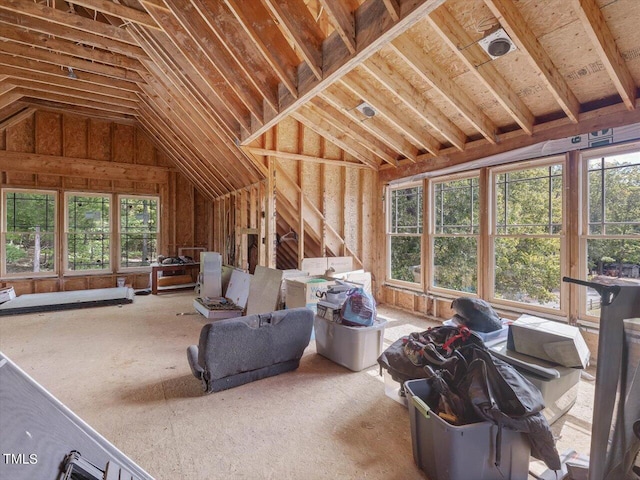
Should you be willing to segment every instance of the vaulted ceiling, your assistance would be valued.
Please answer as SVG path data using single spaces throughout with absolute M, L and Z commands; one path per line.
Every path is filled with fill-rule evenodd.
M 189 179 L 208 196 L 215 197 L 261 180 L 267 173 L 264 156 L 287 156 L 304 161 L 357 163 L 398 177 L 476 147 L 499 145 L 507 139 L 530 144 L 539 132 L 608 115 L 638 121 L 636 96 L 640 78 L 640 1 L 634 0 L 61 0 L 0 0 L 0 123 L 28 108 L 43 107 L 136 123 L 146 130 Z M 287 116 L 344 150 L 340 160 L 306 156 L 302 152 L 279 150 L 264 139 Z M 479 42 L 490 34 L 509 37 L 510 42 L 496 42 L 508 52 L 492 58 Z

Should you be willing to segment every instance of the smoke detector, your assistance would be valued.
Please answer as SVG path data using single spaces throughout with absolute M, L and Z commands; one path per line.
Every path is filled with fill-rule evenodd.
M 493 60 L 504 55 L 514 50 L 517 48 L 504 29 L 500 28 L 478 41 L 478 43 L 487 53 Z
M 376 115 L 376 111 L 372 106 L 365 102 L 363 102 L 358 105 L 355 108 L 368 118 L 370 118 Z

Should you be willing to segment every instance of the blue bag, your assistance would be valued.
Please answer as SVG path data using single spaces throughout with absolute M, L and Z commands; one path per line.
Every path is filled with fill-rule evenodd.
M 361 287 L 351 289 L 347 294 L 347 297 L 341 308 L 341 313 L 342 325 L 360 327 L 363 326 L 372 326 L 376 317 L 376 312 L 375 301 L 372 296 L 364 291 Z

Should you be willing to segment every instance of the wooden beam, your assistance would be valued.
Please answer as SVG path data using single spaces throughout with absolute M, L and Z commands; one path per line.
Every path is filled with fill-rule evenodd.
M 464 152 L 459 152 L 452 148 L 442 150 L 439 156 L 425 155 L 419 157 L 417 163 L 402 162 L 399 168 L 382 167 L 379 172 L 379 178 L 383 182 L 439 170 L 473 161 L 520 148 L 551 140 L 561 139 L 589 133 L 595 131 L 629 125 L 640 122 L 640 100 L 636 99 L 636 109 L 630 111 L 622 103 L 597 110 L 581 113 L 577 124 L 566 117 L 534 126 L 534 135 L 528 135 L 520 130 L 503 134 L 499 144 L 491 145 L 484 140 L 470 142 Z
M 333 26 L 340 36 L 348 50 L 353 54 L 356 52 L 355 21 L 353 10 L 355 10 L 354 6 L 343 0 L 319 0 L 320 4 L 324 7 L 324 11 L 326 12 Z
M 103 110 L 98 110 L 93 108 L 78 106 L 70 104 L 63 104 L 56 102 L 26 97 L 21 100 L 31 106 L 63 114 L 71 114 L 87 117 L 91 119 L 106 120 L 128 125 L 136 126 L 138 123 L 137 117 L 120 113 Z
M 321 98 L 318 97 L 307 104 L 311 109 L 317 113 L 328 122 L 334 125 L 336 128 L 344 130 L 353 140 L 390 165 L 397 165 L 397 154 L 383 142 L 360 125 L 360 122 L 356 122 L 343 112 Z
M 466 140 L 466 134 L 437 108 L 429 102 L 425 95 L 418 90 L 413 84 L 404 77 L 398 74 L 388 62 L 379 55 L 374 55 L 360 66 L 387 88 L 389 92 L 422 120 L 437 131 L 453 145 L 463 151 Z
M 24 45 L 83 59 L 135 71 L 147 71 L 139 60 L 111 51 L 105 51 L 100 49 L 88 47 L 78 42 L 67 41 L 34 31 L 24 30 L 17 26 L 10 26 L 0 22 L 0 39 L 14 41 Z
M 4 120 L 0 124 L 0 131 L 4 130 L 18 123 L 34 114 L 36 109 L 32 107 L 24 107 L 24 108 Z
M 78 106 L 115 113 L 119 113 L 123 115 L 129 115 L 133 116 L 137 114 L 137 104 L 133 107 L 120 106 L 111 101 L 108 103 L 101 102 L 94 99 L 89 100 L 76 96 L 78 95 L 60 94 L 45 90 L 35 90 L 28 88 L 18 87 L 15 91 L 21 93 L 24 97 L 36 98 L 52 102 Z
M 478 45 L 458 22 L 445 5 L 435 10 L 427 17 L 430 25 L 457 56 L 476 77 L 493 95 L 500 104 L 527 134 L 532 134 L 533 130 L 534 117 L 529 109 L 507 82 L 498 72 L 487 53 Z
M 13 80 L 17 87 L 24 89 L 22 90 L 38 91 L 55 94 L 75 97 L 75 98 L 87 100 L 91 102 L 96 102 L 136 110 L 138 106 L 139 98 L 137 95 L 130 93 L 128 97 L 123 97 L 117 98 L 110 96 L 104 95 L 97 91 L 71 90 L 67 87 L 23 79 Z
M 400 20 L 401 10 L 399 0 L 382 0 L 389 13 L 394 22 Z
M 400 114 L 397 109 L 384 99 L 380 94 L 381 90 L 377 84 L 366 81 L 352 72 L 341 79 L 340 83 L 349 89 L 357 96 L 363 99 L 371 106 L 386 120 L 397 128 L 415 144 L 436 155 L 440 149 L 440 144 L 436 139 L 423 129 L 410 120 Z
M 152 59 L 144 62 L 148 65 L 147 70 L 153 72 L 155 68 L 163 71 L 162 75 L 171 79 L 171 83 L 184 92 L 189 92 L 202 103 L 204 109 L 208 111 L 219 120 L 220 125 L 227 130 L 230 137 L 237 138 L 240 134 L 240 118 L 249 125 L 248 116 L 235 117 L 239 112 L 235 108 L 244 109 L 244 107 L 234 95 L 231 90 L 226 90 L 225 82 L 217 83 L 215 77 L 207 76 L 206 78 L 196 70 L 190 61 L 182 55 L 179 49 L 163 34 L 150 35 L 134 26 L 130 31 Z M 160 41 L 160 37 L 165 41 Z M 228 97 L 224 96 L 229 93 Z
M 15 89 L 11 89 L 13 90 L 0 96 L 0 110 L 5 108 L 17 101 L 22 99 L 23 94 Z
M 421 48 L 411 39 L 407 35 L 393 41 L 391 45 L 396 54 L 400 56 L 420 77 L 428 83 L 458 110 L 467 121 L 491 143 L 496 143 L 496 126 L 466 93 L 448 76 L 444 70 L 429 57 L 423 53 Z
M 26 16 L 53 23 L 68 29 L 77 30 L 110 39 L 119 42 L 131 45 L 135 45 L 135 43 L 128 34 L 126 30 L 104 23 L 66 12 L 61 10 L 36 3 L 22 0 L 0 0 L 0 9 L 20 14 Z
M 2 46 L 3 53 L 50 64 L 61 67 L 72 68 L 78 72 L 82 71 L 95 74 L 135 83 L 143 81 L 139 73 L 135 71 L 127 70 L 123 68 L 106 65 L 87 60 L 77 58 L 63 54 L 56 53 L 42 49 L 11 42 L 5 42 Z
M 598 4 L 593 0 L 572 0 L 573 8 L 581 22 L 599 57 L 606 69 L 622 100 L 629 110 L 635 108 L 635 102 L 637 91 L 635 82 L 616 44 L 615 39 L 608 26 Z
M 136 93 L 139 93 L 139 89 L 136 85 L 137 92 L 127 91 L 87 82 L 80 79 L 72 79 L 63 74 L 51 73 L 34 72 L 33 70 L 12 67 L 0 65 L 0 73 L 10 76 L 12 82 L 18 85 L 24 81 L 37 82 L 45 85 L 49 85 L 66 88 L 73 92 L 78 91 L 93 93 L 97 93 L 118 99 L 124 99 L 134 101 L 137 97 Z
M 261 127 L 252 129 L 251 133 L 241 139 L 243 145 L 247 145 L 257 138 L 295 110 L 378 51 L 381 47 L 400 35 L 444 2 L 444 0 L 405 0 L 403 4 L 402 17 L 397 21 L 393 20 L 381 0 L 368 0 L 355 11 L 356 25 L 356 43 L 358 50 L 355 54 L 350 54 L 347 49 L 329 48 L 335 46 L 335 40 L 342 42 L 338 35 L 333 39 L 331 35 L 323 43 L 323 51 L 331 53 L 323 58 L 323 79 L 305 85 L 304 91 L 299 85 L 297 98 L 281 96 L 279 113 L 267 121 Z
M 54 78 L 74 80 L 79 83 L 91 84 L 96 88 L 105 87 L 110 90 L 117 89 L 135 93 L 139 91 L 138 85 L 134 83 L 87 72 L 77 73 L 77 78 L 73 79 L 68 77 L 68 71 L 58 66 L 25 58 L 17 57 L 4 53 L 0 53 L 0 65 L 6 66 L 8 70 L 14 71 L 20 69 L 40 74 L 45 74 L 50 77 Z
M 271 74 L 271 69 L 255 46 L 239 27 L 235 18 L 223 2 L 214 2 L 207 0 L 191 0 L 218 40 L 221 47 L 225 49 L 249 81 L 260 94 L 274 112 L 278 109 L 278 80 L 275 74 Z
M 376 160 L 369 151 L 356 142 L 343 130 L 337 128 L 323 118 L 316 112 L 306 106 L 302 106 L 298 111 L 292 113 L 291 116 L 310 129 L 323 136 L 340 148 L 345 151 L 370 168 L 377 170 L 379 165 Z
M 105 37 L 95 33 L 79 30 L 48 21 L 47 17 L 38 18 L 22 15 L 19 6 L 16 11 L 3 10 L 0 6 L 0 22 L 27 29 L 32 32 L 37 32 L 43 34 L 50 35 L 58 39 L 64 39 L 84 45 L 101 49 L 108 52 L 113 52 L 133 58 L 144 58 L 144 53 L 141 48 L 135 45 L 128 44 Z M 21 5 L 37 5 L 29 2 L 14 2 Z M 74 18 L 83 18 L 76 15 L 70 15 Z M 90 20 L 86 20 L 92 24 L 97 22 Z
M 221 101 L 226 101 L 229 109 L 238 122 L 247 129 L 251 129 L 250 112 L 244 101 L 238 94 L 238 85 L 229 83 L 231 79 L 225 76 L 218 66 L 213 64 L 176 18 L 164 9 L 158 8 L 151 8 L 145 3 L 149 12 L 157 22 L 165 27 L 167 34 L 167 39 L 162 42 L 161 35 L 156 39 L 166 51 L 176 49 L 188 62 L 191 68 L 209 84 L 212 91 L 219 92 L 222 96 Z
M 292 96 L 297 98 L 297 73 L 298 58 L 289 44 L 281 34 L 277 26 L 271 21 L 269 13 L 262 3 L 258 1 L 223 0 L 238 20 L 242 28 L 249 38 L 260 52 Z
M 321 79 L 323 74 L 322 70 L 323 66 L 323 51 L 322 44 L 325 37 L 303 0 L 261 0 L 278 21 L 280 27 L 291 39 L 300 52 L 308 66 L 313 72 L 317 79 Z
M 394 128 L 380 116 L 368 117 L 356 110 L 356 106 L 360 103 L 359 100 L 355 100 L 343 89 L 333 86 L 320 93 L 319 97 L 341 111 L 368 131 L 397 152 L 410 160 L 415 161 L 418 153 L 418 148 L 406 139 L 401 132 Z
M 580 105 L 578 100 L 570 89 L 565 80 L 555 66 L 547 53 L 533 34 L 512 0 L 485 0 L 486 4 L 519 49 L 523 51 L 537 74 L 569 118 L 575 123 L 578 119 Z
M 101 178 L 115 180 L 123 180 L 142 179 L 149 183 L 167 183 L 169 168 L 162 167 L 86 159 L 28 153 L 5 151 L 0 151 L 0 170 L 51 175 L 57 175 L 65 177 L 80 177 Z
M 119 18 L 126 22 L 131 22 L 146 27 L 154 29 L 160 29 L 156 22 L 145 12 L 106 0 L 68 0 L 69 3 L 87 8 L 105 14 Z
M 261 156 L 269 156 L 282 159 L 286 159 L 318 164 L 335 166 L 348 168 L 365 169 L 369 168 L 368 166 L 361 163 L 347 162 L 341 160 L 329 159 L 310 155 L 286 152 L 254 147 L 241 147 L 246 151 L 254 155 Z

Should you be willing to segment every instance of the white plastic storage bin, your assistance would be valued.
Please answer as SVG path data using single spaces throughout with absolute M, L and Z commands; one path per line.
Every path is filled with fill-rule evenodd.
M 336 323 L 316 315 L 314 321 L 316 348 L 319 354 L 353 371 L 360 371 L 377 363 L 377 358 L 381 354 L 383 346 L 384 331 L 387 321 L 382 319 L 377 319 L 371 327 L 353 327 Z
M 417 466 L 426 473 L 430 480 L 526 480 L 528 476 L 530 445 L 526 435 L 503 427 L 500 447 L 501 461 L 499 466 L 495 466 L 497 426 L 489 422 L 482 422 L 460 426 L 450 424 L 433 413 L 423 399 L 427 398 L 430 388 L 426 379 L 405 381 L 405 388 L 408 399 L 408 403 L 414 460 Z
M 407 397 L 403 387 L 401 383 L 395 381 L 387 370 L 383 368 L 383 372 L 385 395 L 388 397 L 402 405 L 406 408 L 407 406 Z

